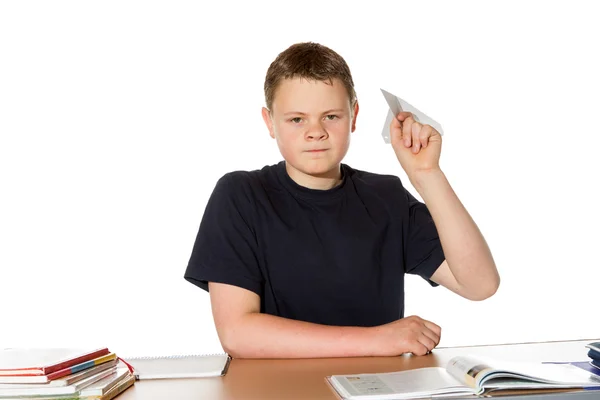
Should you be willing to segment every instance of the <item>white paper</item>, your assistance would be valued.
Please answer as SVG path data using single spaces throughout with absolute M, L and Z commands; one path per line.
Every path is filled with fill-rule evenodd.
M 428 399 L 443 395 L 447 397 L 463 396 L 476 393 L 477 391 L 461 384 L 450 375 L 443 367 L 430 367 L 389 373 L 342 375 L 330 376 L 329 381 L 342 398 L 368 400 L 372 399 L 391 400 L 423 398 Z
M 420 123 L 429 125 L 438 131 L 443 136 L 443 130 L 440 124 L 404 100 L 380 88 L 389 107 L 389 109 L 385 123 L 382 132 L 382 136 L 385 143 L 391 143 L 390 136 L 390 124 L 397 114 L 403 111 L 410 112 L 412 113 L 415 120 Z
M 153 379 L 207 377 L 217 377 L 225 374 L 229 363 L 229 356 L 226 354 L 217 354 L 213 355 L 181 355 L 161 357 L 139 357 L 125 358 L 125 361 L 131 364 L 134 369 L 134 374 L 138 380 L 149 379 Z

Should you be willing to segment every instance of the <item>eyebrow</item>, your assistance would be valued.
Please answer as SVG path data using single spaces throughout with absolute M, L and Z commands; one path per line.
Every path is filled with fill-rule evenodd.
M 337 113 L 344 112 L 344 110 L 342 109 L 332 109 L 325 111 L 321 114 L 329 114 L 335 112 L 339 112 Z M 298 115 L 308 115 L 304 113 L 297 111 L 294 111 L 290 112 L 284 113 L 284 116 L 295 114 Z

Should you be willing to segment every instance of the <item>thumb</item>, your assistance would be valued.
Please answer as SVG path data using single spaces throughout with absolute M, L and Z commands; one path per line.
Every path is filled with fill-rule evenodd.
M 390 124 L 389 131 L 392 142 L 396 141 L 400 141 L 403 139 L 402 124 L 402 123 L 395 118 L 393 118 Z

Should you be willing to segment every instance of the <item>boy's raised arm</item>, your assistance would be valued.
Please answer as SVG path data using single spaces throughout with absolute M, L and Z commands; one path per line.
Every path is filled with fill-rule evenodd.
M 445 176 L 441 171 L 420 175 L 415 183 L 429 210 L 436 225 L 444 251 L 446 259 L 430 279 L 444 286 L 465 298 L 472 300 L 483 300 L 493 295 L 499 286 L 500 278 L 491 253 L 486 241 L 473 220 L 452 189 Z
M 430 322 L 415 316 L 404 318 L 384 325 L 373 327 L 351 327 L 329 326 L 294 320 L 260 313 L 260 299 L 258 295 L 248 290 L 236 286 L 210 282 L 209 287 L 213 316 L 220 341 L 224 350 L 234 358 L 309 358 L 332 357 L 373 356 L 393 356 L 408 352 L 418 355 L 426 354 L 438 344 L 440 339 L 440 327 Z
M 470 300 L 483 300 L 493 295 L 499 286 L 500 278 L 490 250 L 483 236 L 475 223 L 456 195 L 439 166 L 442 139 L 439 133 L 429 125 L 423 125 L 415 121 L 411 113 L 401 111 L 391 123 L 390 132 L 392 145 L 399 161 L 413 185 L 423 199 L 435 223 L 446 259 L 430 279 Z

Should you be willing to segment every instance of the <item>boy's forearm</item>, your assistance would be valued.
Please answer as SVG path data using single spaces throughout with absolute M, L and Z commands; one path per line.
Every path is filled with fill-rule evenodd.
M 455 193 L 441 170 L 420 174 L 412 183 L 423 199 L 434 221 L 438 231 L 448 265 L 458 283 L 471 291 L 483 291 L 493 293 L 499 284 L 499 276 L 490 250 L 483 236 L 475 223 Z M 488 287 L 482 287 L 481 282 L 486 282 Z
M 298 321 L 261 313 L 250 313 L 242 316 L 234 328 L 226 336 L 221 338 L 223 346 L 226 352 L 235 358 L 309 358 L 366 356 L 375 355 L 374 342 L 371 332 L 372 328 L 362 327 L 346 327 L 321 325 L 302 321 Z

